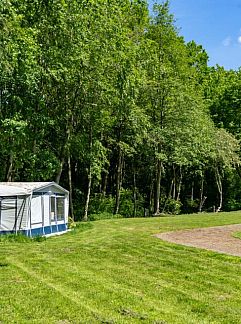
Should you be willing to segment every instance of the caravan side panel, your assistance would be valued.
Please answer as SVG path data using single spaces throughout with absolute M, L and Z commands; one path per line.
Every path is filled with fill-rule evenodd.
M 14 198 L 6 198 L 1 201 L 1 209 L 0 226 L 0 230 L 6 231 L 10 231 L 14 230 L 15 221 L 16 217 L 16 199 Z
M 42 196 L 32 196 L 31 207 L 31 228 L 38 228 L 43 226 L 42 210 L 41 197 Z
M 66 195 L 65 200 L 65 223 L 67 224 L 68 223 L 69 211 L 69 197 L 70 196 Z
M 46 194 L 42 196 L 43 201 L 44 221 L 44 234 L 48 234 L 52 233 L 51 227 L 50 216 L 50 199 L 49 194 Z
M 27 230 L 28 228 L 30 212 L 29 213 L 30 203 L 30 196 L 28 197 L 18 197 L 17 202 L 18 217 L 17 218 L 17 229 L 20 230 Z
M 29 211 L 29 206 L 30 200 L 29 196 L 21 196 L 17 197 L 1 197 L 0 202 L 0 231 L 7 232 L 13 232 L 15 233 L 20 231 L 24 231 L 28 229 Z

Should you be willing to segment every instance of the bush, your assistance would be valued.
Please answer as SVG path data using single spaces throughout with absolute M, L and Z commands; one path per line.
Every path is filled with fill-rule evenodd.
M 241 205 L 240 201 L 235 200 L 237 199 L 231 198 L 231 200 L 230 198 L 226 204 L 225 209 L 228 211 L 232 211 L 239 210 L 241 209 Z
M 133 198 L 133 194 L 131 190 L 127 189 L 123 189 L 121 190 L 120 199 L 120 205 L 119 210 L 120 214 L 124 216 L 125 217 L 132 217 L 133 215 L 134 205 Z
M 115 198 L 110 195 L 108 196 L 104 196 L 101 194 L 96 194 L 95 196 L 90 199 L 89 214 L 94 214 L 109 213 L 109 214 L 113 213 L 115 204 Z
M 122 218 L 122 215 L 118 214 L 109 213 L 105 212 L 97 214 L 90 214 L 89 216 L 89 220 L 92 221 L 100 220 L 105 219 L 113 219 Z
M 73 229 L 67 234 L 70 235 L 75 235 L 81 232 L 84 232 L 89 230 L 93 228 L 94 224 L 88 221 L 88 222 L 79 221 L 81 222 L 75 222 L 75 227 L 71 228 Z
M 88 230 L 93 228 L 93 224 L 92 224 L 89 222 L 77 222 L 79 223 L 74 223 L 76 224 L 75 229 L 76 231 L 81 232 Z
M 76 223 L 74 221 L 72 217 L 68 217 L 68 229 L 74 229 L 76 227 Z
M 180 214 L 181 210 L 182 204 L 181 202 L 176 200 L 172 198 L 168 198 L 165 203 L 165 212 L 169 214 L 176 215 Z
M 134 209 L 133 191 L 129 189 L 122 189 L 121 191 L 120 204 L 119 213 L 125 217 L 133 217 Z M 136 195 L 136 217 L 143 217 L 144 200 L 140 193 L 137 190 Z
M 184 202 L 183 209 L 182 211 L 186 213 L 193 213 L 198 212 L 200 202 L 199 199 L 188 199 Z
M 113 215 L 115 207 L 115 203 L 116 203 L 115 199 L 112 195 L 104 196 L 101 194 L 95 194 L 94 197 L 91 197 L 89 207 L 89 220 L 109 219 L 114 218 L 120 218 L 121 216 L 126 217 L 133 217 L 134 207 L 133 195 L 133 191 L 128 189 L 122 189 L 120 195 L 120 202 L 119 215 Z M 137 192 L 136 195 L 136 217 L 142 217 L 143 215 L 144 198 Z M 73 226 L 70 221 L 69 228 Z

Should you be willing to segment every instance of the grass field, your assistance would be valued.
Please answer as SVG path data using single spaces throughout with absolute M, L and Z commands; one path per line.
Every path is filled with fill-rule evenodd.
M 232 236 L 236 238 L 241 239 L 241 232 L 235 232 L 235 234 L 234 232 Z
M 181 229 L 241 223 L 241 212 L 229 213 L 193 215 L 159 218 L 107 220 L 81 224 L 76 231 L 40 242 L 0 242 L 0 323 L 140 323 L 166 324 L 181 323 L 241 323 L 241 258 L 163 242 L 151 235 L 156 233 Z

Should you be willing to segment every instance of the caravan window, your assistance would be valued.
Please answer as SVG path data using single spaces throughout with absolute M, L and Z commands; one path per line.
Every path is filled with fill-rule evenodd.
M 50 211 L 51 221 L 55 221 L 56 217 L 55 206 L 55 197 L 52 196 L 50 199 Z
M 64 220 L 64 197 L 56 197 L 57 204 L 56 202 L 57 210 L 57 220 Z
M 65 216 L 64 205 L 65 197 L 63 196 L 51 196 L 50 207 L 51 222 L 52 221 L 59 221 L 64 220 Z

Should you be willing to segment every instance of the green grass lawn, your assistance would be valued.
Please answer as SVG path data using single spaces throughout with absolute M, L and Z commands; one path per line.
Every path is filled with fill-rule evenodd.
M 236 238 L 241 239 L 241 232 L 240 231 L 238 232 L 234 232 L 232 236 Z
M 140 323 L 166 324 L 181 323 L 241 323 L 241 258 L 163 242 L 152 235 L 156 233 L 181 229 L 241 223 L 241 212 L 230 213 L 190 215 L 160 218 L 107 220 L 81 224 L 76 231 L 40 242 L 0 242 L 0 323 Z

